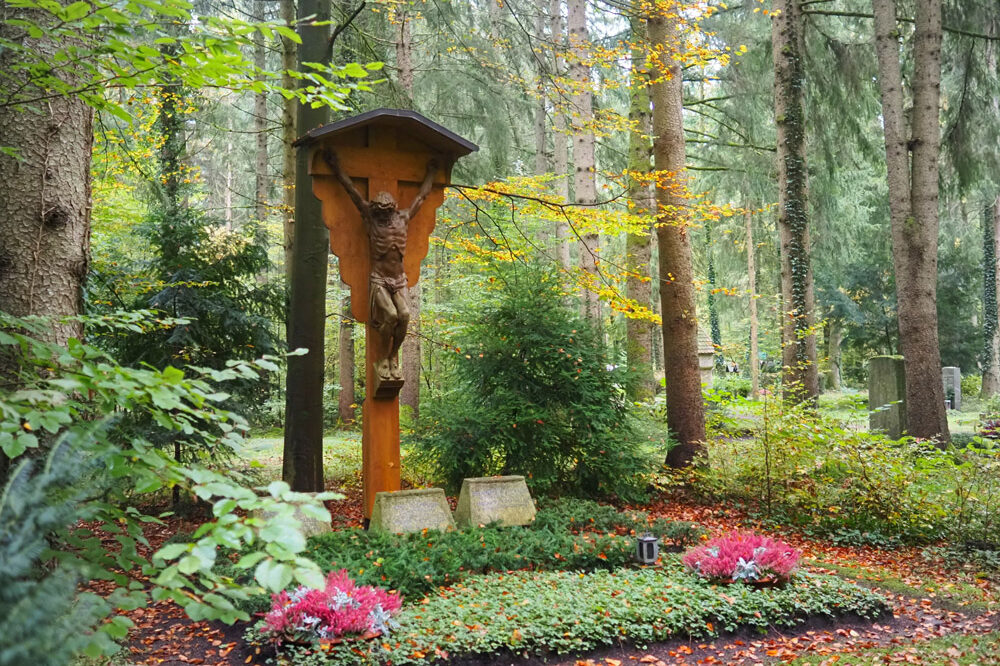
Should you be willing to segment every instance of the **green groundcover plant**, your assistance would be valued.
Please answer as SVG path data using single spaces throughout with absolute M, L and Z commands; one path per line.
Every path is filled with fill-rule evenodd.
M 356 583 L 393 589 L 407 599 L 418 599 L 441 586 L 452 585 L 476 574 L 517 570 L 613 570 L 631 563 L 635 546 L 633 533 L 650 532 L 664 540 L 665 544 L 679 548 L 691 544 L 703 532 L 691 523 L 652 520 L 643 512 L 620 512 L 612 507 L 585 500 L 567 499 L 548 502 L 530 527 L 514 528 L 491 525 L 450 532 L 429 531 L 411 534 L 391 534 L 354 529 L 336 531 L 311 537 L 303 554 L 327 571 L 345 569 Z M 270 606 L 270 596 L 258 594 L 241 606 L 250 613 L 266 611 Z M 221 557 L 222 567 L 219 574 L 237 579 L 249 578 L 249 572 L 241 572 Z
M 793 626 L 815 616 L 833 617 L 850 614 L 873 619 L 886 611 L 886 601 L 876 593 L 833 576 L 798 573 L 786 587 L 759 590 L 740 584 L 715 586 L 687 572 L 673 555 L 662 568 L 593 572 L 528 572 L 476 577 L 420 602 L 407 604 L 396 616 L 400 628 L 376 639 L 330 646 L 291 648 L 278 655 L 278 662 L 300 666 L 337 666 L 351 664 L 426 664 L 449 658 L 510 653 L 538 656 L 584 652 L 625 640 L 640 645 L 676 638 L 708 638 L 746 626 L 763 631 L 772 626 Z M 247 637 L 259 641 L 253 629 Z

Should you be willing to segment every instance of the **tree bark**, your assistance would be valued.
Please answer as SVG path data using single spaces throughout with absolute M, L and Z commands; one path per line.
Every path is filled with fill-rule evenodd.
M 266 220 L 267 212 L 268 188 L 268 138 L 267 115 L 267 92 L 257 92 L 254 97 L 254 115 L 253 126 L 255 134 L 255 191 L 254 214 L 255 219 L 258 223 L 262 223 Z M 255 39 L 254 54 L 254 64 L 258 71 L 263 71 L 266 66 L 266 43 L 262 35 L 258 34 Z M 256 20 L 265 22 L 266 12 L 264 0 L 254 0 L 253 12 Z
M 834 317 L 830 319 L 829 324 L 828 355 L 829 361 L 828 384 L 830 390 L 835 391 L 840 391 L 842 384 L 842 358 L 841 347 L 843 340 L 843 325 L 840 319 Z
M 537 81 L 535 95 L 533 124 L 535 149 L 534 162 L 534 173 L 539 176 L 549 172 L 549 161 L 547 153 L 546 128 L 546 100 L 544 80 L 546 75 L 543 58 L 535 54 L 535 66 Z M 539 44 L 545 40 L 545 22 L 546 0 L 537 0 L 535 9 L 536 13 L 533 26 L 534 38 Z
M 322 452 L 323 424 L 324 350 L 325 312 L 329 233 L 323 222 L 320 201 L 313 195 L 309 167 L 310 149 L 300 149 L 296 157 L 295 210 L 295 235 L 288 326 L 288 340 L 290 349 L 305 348 L 308 354 L 289 357 L 286 388 L 286 421 L 282 478 L 297 492 L 322 492 L 324 484 Z M 307 69 L 305 63 L 328 62 L 330 0 L 298 0 L 299 34 L 302 41 L 298 51 L 300 72 Z M 305 132 L 328 121 L 329 112 L 326 107 L 312 108 L 307 105 L 298 105 L 297 127 Z
M 922 438 L 937 438 L 943 443 L 950 438 L 945 410 L 940 358 L 936 304 L 938 218 L 938 161 L 940 150 L 941 0 L 917 0 L 915 18 L 912 128 L 908 135 L 904 113 L 904 94 L 900 63 L 898 29 L 895 0 L 873 0 L 878 77 L 882 101 L 894 266 L 896 279 L 900 346 L 904 360 L 909 435 Z
M 656 196 L 658 205 L 657 236 L 659 247 L 659 273 L 668 425 L 678 444 L 670 450 L 666 462 L 672 467 L 686 467 L 704 450 L 705 426 L 698 357 L 698 335 L 691 241 L 687 226 L 685 187 L 685 140 L 682 114 L 683 88 L 680 63 L 669 56 L 680 48 L 675 17 L 651 16 L 648 21 L 649 39 L 654 48 L 661 49 L 661 72 L 651 87 L 653 108 L 654 160 L 657 172 L 672 175 L 665 184 L 657 188 Z
M 292 146 L 297 137 L 296 124 L 296 112 L 297 104 L 294 99 L 284 99 L 282 109 L 282 136 L 283 148 L 282 185 L 284 260 L 286 282 L 291 285 L 294 243 L 295 201 L 295 185 L 296 149 Z M 282 86 L 287 89 L 294 89 L 296 80 L 290 74 L 296 67 L 297 43 L 286 37 L 282 37 Z M 281 0 L 280 4 L 282 20 L 290 27 L 294 27 L 296 23 L 296 13 L 295 0 Z
M 756 277 L 756 248 L 753 235 L 753 215 L 749 204 L 745 204 L 745 210 L 744 216 L 745 222 L 749 289 L 750 351 L 748 360 L 751 382 L 750 400 L 756 400 L 760 393 L 759 327 L 758 304 Z
M 987 399 L 1000 393 L 1000 326 L 998 320 L 997 292 L 1000 285 L 998 281 L 998 261 L 1000 261 L 1000 196 L 994 203 L 983 210 L 983 271 L 984 293 L 983 297 L 984 333 L 984 346 L 982 366 L 982 377 L 981 398 Z
M 400 404 L 409 407 L 414 422 L 419 419 L 421 387 L 420 383 L 422 354 L 421 331 L 422 288 L 419 282 L 409 289 L 408 303 L 411 315 L 406 337 L 401 348 L 402 366 L 404 383 L 400 393 Z M 412 42 L 409 17 L 402 12 L 399 17 L 401 21 L 396 48 L 399 84 L 409 104 L 413 105 L 414 95 L 414 72 L 412 62 Z
M 777 151 L 779 198 L 779 236 L 781 248 L 782 303 L 783 315 L 782 331 L 783 393 L 786 400 L 795 403 L 806 401 L 816 404 L 819 392 L 817 345 L 814 329 L 815 317 L 814 313 L 815 303 L 808 220 L 807 177 L 803 99 L 803 25 L 800 0 L 776 0 L 773 4 L 772 42 L 775 77 L 774 101 L 777 132 Z
M 0 146 L 15 149 L 17 157 L 0 152 L 0 311 L 16 316 L 35 315 L 59 317 L 81 314 L 83 309 L 83 286 L 88 270 L 91 212 L 90 171 L 93 130 L 93 110 L 78 98 L 54 97 L 29 109 L 12 106 L 0 107 Z M 23 72 L 12 75 L 19 56 L 12 50 L 0 48 L 0 81 L 9 91 L 26 84 Z M 82 324 L 53 321 L 45 337 L 51 342 L 63 345 L 71 338 L 82 338 Z M 23 38 L 32 49 L 44 56 L 55 52 L 58 47 L 43 36 L 37 39 Z M 33 12 L 7 7 L 2 10 L 6 18 L 38 18 Z M 0 38 L 17 39 L 13 28 L 0 26 Z
M 574 115 L 573 129 L 574 193 L 576 205 L 589 206 L 596 202 L 595 137 L 592 127 L 593 117 L 593 98 L 591 88 L 591 74 L 588 62 L 589 34 L 587 24 L 586 0 L 567 0 L 569 45 L 573 56 L 569 69 L 569 75 L 574 87 L 572 98 Z M 581 233 L 579 265 L 594 285 L 599 281 L 597 251 L 599 244 L 599 233 L 588 230 Z M 601 321 L 600 299 L 594 289 L 585 288 L 583 292 L 583 314 L 595 326 L 599 326 Z
M 561 202 L 569 202 L 567 127 L 564 98 L 566 91 L 554 85 L 551 92 L 554 119 L 553 142 L 553 170 L 558 179 L 556 183 L 556 195 Z M 565 45 L 565 33 L 563 25 L 562 0 L 550 0 L 549 29 L 553 52 L 552 64 L 553 70 L 553 82 L 558 81 L 562 77 L 565 66 L 561 52 Z M 568 271 L 572 266 L 569 238 L 570 232 L 566 220 L 559 220 L 555 227 L 559 260 L 562 267 Z
M 339 333 L 339 383 L 341 388 L 338 398 L 338 412 L 340 421 L 346 425 L 355 422 L 356 399 L 355 390 L 355 352 L 353 336 L 354 323 L 350 305 L 350 297 L 349 293 L 343 297 Z
M 646 32 L 644 21 L 638 17 L 631 17 L 632 47 L 632 77 L 630 93 L 630 119 L 638 128 L 629 135 L 629 171 L 648 176 L 651 166 L 651 126 L 648 73 L 644 69 Z M 645 318 L 626 317 L 626 359 L 628 371 L 626 390 L 630 400 L 649 401 L 655 394 L 655 382 L 652 357 L 653 337 L 653 322 Z M 626 239 L 626 297 L 644 308 L 651 308 L 652 286 L 650 275 L 651 247 L 651 226 L 642 233 L 628 233 Z M 629 195 L 633 215 L 648 216 L 653 214 L 655 202 L 650 186 L 640 178 L 632 179 Z

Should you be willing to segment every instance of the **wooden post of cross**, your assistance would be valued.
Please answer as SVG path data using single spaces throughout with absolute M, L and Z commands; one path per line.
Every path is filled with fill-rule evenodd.
M 389 376 L 379 369 L 391 355 L 392 339 L 372 324 L 372 284 L 391 300 L 396 289 L 385 267 L 397 253 L 401 254 L 406 286 L 411 287 L 420 279 L 420 264 L 427 254 L 430 234 L 456 159 L 478 149 L 475 145 L 412 111 L 380 109 L 312 130 L 295 143 L 312 150 L 311 167 L 314 194 L 322 201 L 323 219 L 330 231 L 331 249 L 339 258 L 341 278 L 351 289 L 351 307 L 354 318 L 366 324 L 366 396 L 363 407 L 363 454 L 364 518 L 370 518 L 376 492 L 400 490 L 399 393 L 403 381 L 397 372 Z M 405 223 L 405 242 L 372 231 L 361 209 L 371 210 L 369 205 L 383 192 L 395 202 L 398 216 L 407 211 L 423 185 L 427 198 Z M 397 218 L 396 227 L 402 226 L 402 218 Z

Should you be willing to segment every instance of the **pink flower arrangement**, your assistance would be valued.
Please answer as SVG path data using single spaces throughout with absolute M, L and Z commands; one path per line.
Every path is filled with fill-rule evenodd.
M 702 576 L 710 579 L 740 581 L 758 581 L 770 579 L 786 582 L 797 567 L 801 553 L 786 543 L 749 532 L 733 532 L 710 540 L 704 544 L 688 551 L 683 557 L 684 564 Z
M 357 635 L 387 633 L 397 626 L 390 616 L 402 606 L 399 594 L 370 586 L 357 586 L 344 569 L 328 574 L 325 589 L 313 589 L 301 586 L 292 592 L 284 591 L 272 596 L 272 607 L 265 617 L 261 633 L 277 642 L 314 642 L 321 639 L 336 639 Z

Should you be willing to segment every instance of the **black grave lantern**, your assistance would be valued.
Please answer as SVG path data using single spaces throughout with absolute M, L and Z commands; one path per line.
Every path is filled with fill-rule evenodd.
M 657 538 L 649 533 L 646 533 L 636 538 L 636 558 L 640 563 L 647 564 L 655 564 L 658 559 L 659 553 L 659 542 Z

